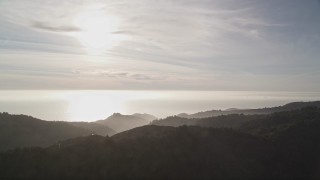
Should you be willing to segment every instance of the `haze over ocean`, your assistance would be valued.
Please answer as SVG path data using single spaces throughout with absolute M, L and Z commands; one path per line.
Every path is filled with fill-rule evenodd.
M 175 115 L 179 113 L 193 113 L 201 111 L 216 109 L 239 108 L 260 108 L 278 106 L 291 102 L 298 101 L 311 101 L 320 99 L 320 92 L 272 92 L 250 91 L 121 91 L 91 90 L 85 91 L 75 90 L 71 91 L 45 90 L 20 90 L 10 91 L 2 90 L 0 93 L 0 112 L 7 112 L 15 114 L 25 114 L 46 120 L 81 121 L 92 121 L 106 118 L 116 112 L 125 114 L 142 113 L 149 113 L 161 118 L 166 116 Z

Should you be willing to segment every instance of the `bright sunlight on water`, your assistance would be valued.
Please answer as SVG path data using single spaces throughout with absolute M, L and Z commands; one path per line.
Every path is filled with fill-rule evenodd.
M 116 111 L 124 114 L 143 113 L 147 113 L 152 114 L 158 117 L 163 117 L 184 112 L 189 113 L 215 109 L 240 108 L 246 108 L 269 107 L 283 105 L 290 102 L 297 101 L 310 101 L 320 99 L 320 93 L 284 92 L 259 92 L 237 91 L 46 91 L 30 90 L 24 91 L 0 91 L 0 112 L 7 112 L 17 114 L 25 114 L 34 116 L 41 119 L 48 120 L 81 121 L 92 121 L 106 118 Z

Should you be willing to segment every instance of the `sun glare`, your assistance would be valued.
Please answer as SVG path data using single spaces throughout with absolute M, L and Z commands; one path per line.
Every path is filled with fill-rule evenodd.
M 139 101 L 148 99 L 149 100 L 153 100 L 163 96 L 159 93 L 154 93 L 143 91 L 144 92 L 126 91 L 71 91 L 60 94 L 60 97 L 68 103 L 68 109 L 66 113 L 67 119 L 70 121 L 92 121 L 102 119 L 107 117 L 116 112 L 123 113 L 133 113 L 137 112 L 129 108 L 129 104 Z
M 77 39 L 85 46 L 90 54 L 103 54 L 106 50 L 110 49 L 119 43 L 122 39 L 122 37 L 115 33 L 118 29 L 119 25 L 119 19 L 115 16 L 106 14 L 104 10 L 100 8 L 88 8 L 88 9 L 79 14 L 76 17 L 74 21 L 75 25 L 79 27 L 81 31 L 74 34 Z
M 68 102 L 69 106 L 67 114 L 68 118 L 72 121 L 90 121 L 97 120 L 105 118 L 115 112 L 125 112 L 125 97 L 120 96 L 114 93 L 109 94 L 101 92 L 89 91 L 90 92 L 83 91 L 85 92 L 73 92 L 65 95 L 65 99 Z

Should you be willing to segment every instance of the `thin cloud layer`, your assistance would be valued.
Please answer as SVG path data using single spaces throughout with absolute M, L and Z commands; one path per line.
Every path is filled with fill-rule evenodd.
M 32 27 L 43 30 L 57 32 L 78 32 L 82 30 L 78 27 L 74 26 L 51 26 L 51 25 L 46 23 L 40 22 L 34 21 L 36 22 L 32 22 Z
M 150 89 L 149 83 L 153 83 L 152 89 L 181 89 L 216 90 L 257 90 L 266 88 L 272 90 L 309 90 L 320 89 L 315 80 L 320 74 L 311 72 L 317 72 L 319 52 L 320 40 L 320 7 L 318 1 L 308 1 L 290 0 L 278 1 L 246 0 L 242 1 L 234 0 L 166 0 L 162 1 L 148 0 L 96 0 L 92 1 L 78 0 L 53 1 L 45 0 L 26 1 L 22 0 L 5 0 L 0 2 L 0 64 L 8 64 L 2 70 L 6 78 L 0 79 L 1 84 L 6 84 L 6 88 L 23 89 L 30 89 L 41 88 L 41 81 L 46 78 L 39 74 L 39 69 L 49 69 L 54 66 L 54 71 L 47 80 L 51 82 L 46 88 L 77 89 Z M 90 35 L 79 39 L 75 34 L 90 30 L 95 32 L 95 28 L 88 27 L 84 28 L 75 23 L 75 19 L 82 13 L 98 11 L 108 17 L 113 17 L 117 19 L 116 27 L 103 38 L 125 37 L 107 49 L 99 50 L 104 53 L 97 55 L 88 53 L 83 41 L 89 38 L 96 40 L 88 43 L 93 47 L 100 38 Z M 18 79 L 17 74 L 25 75 L 33 78 L 22 78 L 23 83 L 18 84 L 10 82 Z M 38 68 L 38 62 L 51 61 Z M 72 82 L 71 78 L 79 78 L 70 84 L 61 82 Z M 101 25 L 102 30 L 108 30 L 108 26 Z M 74 73 L 76 69 L 81 69 L 81 73 Z M 295 83 L 294 80 L 296 76 L 299 82 Z M 59 77 L 61 73 L 68 76 Z M 108 47 L 103 43 L 100 47 Z M 13 68 L 20 65 L 20 69 Z M 24 63 L 19 65 L 18 60 Z

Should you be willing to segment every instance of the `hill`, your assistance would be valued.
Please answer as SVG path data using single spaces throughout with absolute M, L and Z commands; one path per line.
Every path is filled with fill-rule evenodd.
M 290 103 L 286 105 L 277 107 L 261 109 L 257 109 L 245 110 L 234 109 L 234 108 L 229 111 L 209 111 L 212 112 L 218 112 L 225 115 L 210 114 L 213 116 L 205 117 L 211 113 L 208 112 L 202 112 L 189 116 L 185 114 L 181 116 L 171 116 L 163 119 L 155 120 L 150 123 L 154 125 L 167 126 L 171 126 L 176 127 L 186 125 L 192 125 L 205 127 L 226 128 L 232 128 L 236 129 L 240 127 L 243 123 L 253 120 L 265 119 L 268 115 L 273 114 L 279 112 L 279 113 L 284 112 L 299 110 L 304 108 L 313 107 L 320 108 L 320 101 L 316 101 L 312 102 L 298 102 Z M 197 118 L 189 118 L 195 115 Z M 206 116 L 202 118 L 198 117 Z
M 103 125 L 104 125 L 111 128 L 117 132 L 121 132 L 124 131 L 137 127 L 149 124 L 150 122 L 151 121 L 147 119 L 150 117 L 145 117 L 145 115 L 123 115 L 119 113 L 114 113 L 114 114 L 107 118 L 108 119 L 96 121 L 96 123 Z M 139 117 L 137 116 L 142 116 L 146 118 Z
M 277 107 L 266 108 L 254 109 L 240 109 L 232 108 L 225 110 L 213 110 L 195 113 L 194 114 L 190 114 L 182 113 L 178 115 L 177 116 L 185 118 L 191 118 L 189 119 L 196 118 L 205 118 L 209 117 L 225 115 L 234 114 L 254 115 L 261 114 L 269 114 L 277 112 L 294 110 L 299 109 L 310 106 L 320 107 L 320 101 L 314 101 L 310 102 L 295 102 L 289 103 L 285 105 Z
M 107 126 L 93 122 L 66 122 L 69 124 L 73 126 L 81 128 L 89 131 L 93 134 L 99 135 L 102 136 L 111 136 L 117 133 L 116 131 L 112 129 Z
M 277 112 L 270 114 L 251 115 L 235 114 L 199 119 L 191 119 L 174 116 L 167 119 L 174 127 L 150 125 L 139 127 L 116 134 L 110 137 L 105 137 L 97 135 L 83 136 L 59 142 L 47 148 L 28 148 L 12 150 L 0 153 L 0 179 L 320 179 L 320 108 L 313 106 L 287 111 Z M 42 121 L 29 116 L 15 115 L 15 119 L 22 119 L 31 118 L 26 122 Z M 14 116 L 2 112 L 1 116 Z M 181 122 L 189 125 L 180 127 Z M 178 123 L 174 124 L 176 118 Z M 157 122 L 167 122 L 162 120 Z
M 271 144 L 260 138 L 230 130 L 194 127 L 181 127 L 177 128 L 152 126 L 144 126 L 121 133 L 111 137 L 91 136 L 74 139 L 62 142 L 49 148 L 41 149 L 40 148 L 11 151 L 0 155 L 0 167 L 3 171 L 0 178 L 19 178 L 60 179 L 72 178 L 79 179 L 213 179 L 256 178 L 256 179 L 266 177 L 275 154 Z M 14 173 L 15 169 L 19 169 L 19 173 Z M 37 171 L 40 167 L 41 171 Z
M 198 120 L 198 119 L 193 118 L 193 119 L 181 117 L 179 116 L 170 116 L 163 119 L 155 120 L 150 123 L 152 125 L 164 126 L 168 126 L 177 127 L 185 125 L 196 125 Z
M 144 113 L 143 114 L 141 113 L 136 113 L 131 115 L 137 117 L 150 121 L 152 121 L 158 119 L 158 118 L 152 115 Z
M 89 131 L 93 134 L 104 136 L 111 136 L 117 133 L 116 132 L 116 131 L 104 125 L 93 122 L 69 122 L 67 123 L 73 126 L 85 129 Z
M 278 150 L 277 151 L 282 154 L 276 159 L 279 161 L 278 168 L 284 170 L 283 176 L 290 177 L 294 174 L 296 179 L 320 179 L 320 154 L 319 156 L 320 148 L 320 109 L 316 107 L 307 107 L 299 110 L 287 111 L 275 113 L 262 118 L 246 122 L 238 129 L 241 131 L 246 132 L 256 136 L 262 137 L 274 143 Z
M 96 125 L 90 124 L 91 127 L 84 125 L 76 125 L 72 123 L 57 121 L 44 121 L 30 116 L 22 115 L 13 115 L 6 113 L 0 113 L 0 151 L 20 147 L 26 147 L 39 146 L 43 147 L 51 145 L 59 141 L 80 136 L 86 136 L 92 134 L 103 134 L 114 133 L 108 128 L 102 126 L 100 130 Z M 104 133 L 101 131 L 106 130 Z
M 264 117 L 267 115 L 253 115 L 233 114 L 228 114 L 230 115 L 225 115 L 209 117 L 205 118 L 195 118 L 189 119 L 191 118 L 185 118 L 177 116 L 171 116 L 164 119 L 156 120 L 151 122 L 152 125 L 167 126 L 177 127 L 186 125 L 189 126 L 213 127 L 216 128 L 230 128 L 237 129 L 244 123 L 255 119 L 259 119 Z
M 320 109 L 316 107 L 308 107 L 297 110 L 279 112 L 268 115 L 232 115 L 213 117 L 216 122 L 208 125 L 217 125 L 219 121 L 228 121 L 227 126 L 234 126 L 234 129 L 224 128 L 211 128 L 196 126 L 185 126 L 175 127 L 148 125 L 119 133 L 111 137 L 105 137 L 94 135 L 64 141 L 47 148 L 39 148 L 17 149 L 0 154 L 0 179 L 14 178 L 63 179 L 73 178 L 78 179 L 320 179 Z M 235 124 L 239 119 L 241 123 Z M 19 173 L 15 172 L 19 168 Z

